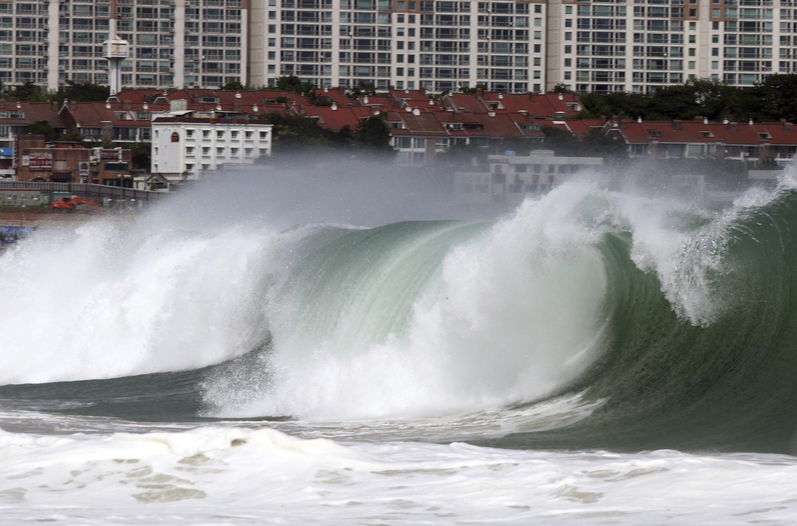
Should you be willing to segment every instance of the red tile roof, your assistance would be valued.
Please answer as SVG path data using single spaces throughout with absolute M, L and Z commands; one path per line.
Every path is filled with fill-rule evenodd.
M 374 110 L 372 108 L 361 106 L 345 106 L 341 107 L 329 106 L 307 106 L 298 108 L 299 114 L 309 117 L 318 119 L 319 125 L 325 128 L 333 130 L 340 130 L 343 126 L 348 126 L 352 129 L 356 129 L 362 119 L 366 119 L 372 115 Z
M 317 88 L 314 92 L 316 96 L 319 100 L 324 101 L 328 104 L 333 102 L 340 106 L 347 106 L 360 104 L 354 99 L 347 97 L 345 88 L 337 87 L 339 88 Z
M 22 117 L 0 117 L 0 124 L 14 126 L 26 126 L 39 121 L 46 121 L 54 128 L 64 128 L 63 124 L 58 117 L 58 108 L 57 103 L 51 102 L 27 102 L 5 101 L 0 100 L 0 112 L 10 112 L 12 116 L 18 113 L 22 113 Z
M 628 143 L 720 143 L 732 145 L 797 144 L 797 130 L 789 123 L 725 123 L 696 121 L 623 121 L 614 126 L 610 123 L 607 128 L 618 130 Z
M 67 119 L 72 119 L 77 127 L 101 127 L 103 122 L 110 122 L 113 126 L 122 127 L 148 127 L 152 118 L 140 118 L 139 112 L 146 114 L 165 112 L 169 110 L 169 104 L 136 103 L 76 102 L 67 102 L 61 110 L 60 115 Z
M 442 97 L 440 102 L 444 107 L 458 111 L 483 112 L 489 111 L 502 112 L 527 112 L 536 117 L 556 118 L 573 117 L 581 108 L 577 95 L 570 93 L 558 94 L 554 93 L 542 94 L 527 93 L 523 94 L 510 94 L 478 91 L 474 93 L 454 93 Z
M 123 90 L 115 96 L 121 103 L 143 104 L 147 102 L 151 104 L 156 101 L 165 104 L 177 100 L 187 100 L 188 109 L 197 110 L 211 110 L 221 105 L 222 111 L 251 111 L 255 107 L 259 108 L 270 105 L 279 104 L 310 104 L 309 100 L 302 95 L 292 92 L 273 89 L 245 90 L 238 91 L 228 90 L 196 89 L 185 89 L 157 90 L 147 89 Z M 115 100 L 112 96 L 109 100 Z
M 483 100 L 491 107 L 498 105 L 497 111 L 527 111 L 535 116 L 554 117 L 569 117 L 574 115 L 581 109 L 576 94 L 569 93 L 555 94 L 556 93 L 540 94 L 529 93 L 523 94 L 506 94 L 486 92 L 482 96 Z

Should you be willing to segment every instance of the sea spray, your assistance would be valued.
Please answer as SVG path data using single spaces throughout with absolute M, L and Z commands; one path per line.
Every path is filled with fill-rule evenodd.
M 154 232 L 146 222 L 126 224 L 99 220 L 72 231 L 41 231 L 0 258 L 0 331 L 3 335 L 3 351 L 0 355 L 0 383 L 45 382 L 123 376 L 153 372 L 196 368 L 230 359 L 251 350 L 266 337 L 260 299 L 264 292 L 271 238 L 269 233 L 232 225 L 222 232 L 175 230 L 164 224 Z

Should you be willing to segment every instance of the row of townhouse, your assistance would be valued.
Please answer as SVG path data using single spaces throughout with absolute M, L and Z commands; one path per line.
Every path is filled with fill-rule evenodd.
M 338 130 L 345 125 L 355 129 L 360 120 L 375 114 L 383 116 L 390 131 L 390 144 L 397 152 L 397 163 L 418 166 L 433 163 L 438 160 L 452 158 L 447 154 L 470 151 L 492 151 L 518 144 L 524 147 L 542 142 L 544 135 L 541 126 L 573 116 L 582 109 L 577 96 L 571 93 L 525 94 L 510 94 L 477 90 L 473 93 L 453 93 L 431 98 L 422 90 L 390 90 L 385 97 L 364 96 L 353 101 L 346 98 L 342 89 L 330 90 L 319 90 L 319 97 L 327 97 L 334 102 L 329 106 L 300 106 L 294 108 L 298 113 L 317 120 L 320 126 Z
M 759 164 L 786 164 L 797 150 L 797 132 L 791 123 L 743 123 L 695 121 L 663 121 L 574 119 L 581 107 L 577 96 L 571 93 L 510 94 L 477 90 L 473 93 L 457 93 L 434 97 L 421 90 L 392 90 L 380 95 L 363 95 L 353 98 L 342 89 L 318 88 L 312 97 L 276 90 L 222 91 L 195 89 L 173 90 L 125 90 L 103 102 L 66 102 L 61 106 L 49 103 L 0 102 L 0 176 L 13 177 L 15 165 L 15 137 L 23 133 L 26 126 L 43 121 L 56 131 L 77 130 L 90 145 L 118 146 L 130 149 L 152 144 L 151 172 L 172 182 L 197 178 L 202 173 L 238 164 L 250 164 L 271 153 L 272 140 L 271 127 L 261 116 L 271 113 L 299 115 L 315 120 L 321 127 L 337 131 L 346 126 L 352 129 L 374 114 L 383 117 L 389 129 L 391 146 L 397 151 L 396 160 L 402 165 L 419 166 L 453 162 L 457 152 L 481 155 L 512 150 L 529 150 L 543 146 L 546 127 L 558 128 L 581 138 L 597 131 L 624 143 L 630 158 L 647 157 L 669 159 L 729 159 Z
M 403 164 L 418 165 L 433 163 L 461 147 L 480 148 L 488 152 L 511 148 L 519 143 L 524 149 L 544 141 L 543 127 L 558 128 L 582 139 L 594 130 L 625 143 L 628 158 L 685 159 L 725 159 L 760 164 L 785 165 L 797 152 L 797 130 L 793 124 L 786 122 L 753 123 L 716 122 L 698 118 L 693 121 L 664 121 L 580 119 L 573 118 L 581 108 L 578 97 L 572 93 L 526 94 L 508 94 L 497 92 L 455 93 L 431 99 L 422 91 L 390 90 L 390 97 L 364 97 L 347 103 L 340 90 L 326 90 L 337 95 L 336 104 L 328 107 L 307 106 L 293 107 L 302 114 L 317 119 L 321 126 L 339 130 L 344 124 L 355 128 L 359 120 L 377 112 L 383 112 L 391 132 L 391 144 L 398 153 L 398 161 Z
M 231 82 L 261 86 L 273 85 L 280 76 L 295 75 L 320 87 L 371 85 L 379 90 L 423 88 L 436 93 L 480 85 L 489 90 L 509 93 L 544 92 L 561 83 L 578 92 L 646 92 L 694 78 L 713 78 L 734 85 L 749 86 L 772 74 L 797 72 L 797 0 L 489 0 L 471 1 L 425 0 L 0 0 L 0 82 L 6 84 L 30 81 L 54 90 L 69 80 L 105 84 L 110 80 L 104 43 L 117 37 L 130 44 L 121 68 L 122 87 L 219 87 Z
M 568 129 L 576 135 L 585 135 L 590 129 L 597 128 L 610 137 L 616 137 L 627 145 L 627 154 L 631 158 L 680 159 L 723 159 L 761 165 L 782 166 L 791 161 L 797 151 L 797 127 L 786 121 L 757 123 L 750 121 L 746 123 L 708 121 L 702 117 L 691 121 L 674 120 L 670 121 L 644 121 L 640 119 L 628 121 L 613 119 L 603 122 L 597 120 L 567 121 L 557 125 Z

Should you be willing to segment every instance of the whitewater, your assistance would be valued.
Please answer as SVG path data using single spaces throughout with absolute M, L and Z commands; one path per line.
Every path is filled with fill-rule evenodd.
M 406 185 L 388 170 L 367 164 L 341 167 L 319 161 L 300 169 L 228 174 L 181 192 L 139 215 L 100 217 L 77 227 L 42 229 L 0 253 L 0 525 L 43 521 L 74 525 L 417 524 L 791 524 L 797 520 L 797 381 L 797 275 L 797 185 L 789 168 L 776 189 L 749 189 L 722 211 L 683 199 L 601 187 L 588 179 L 567 183 L 496 218 L 460 218 L 417 179 Z

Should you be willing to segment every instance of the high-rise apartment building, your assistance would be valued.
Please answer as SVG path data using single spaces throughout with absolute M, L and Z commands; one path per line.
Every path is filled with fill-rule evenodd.
M 54 91 L 67 80 L 104 84 L 108 83 L 108 65 L 102 44 L 114 35 L 130 43 L 130 57 L 122 63 L 121 85 L 125 87 L 179 87 L 198 86 L 219 87 L 231 81 L 246 82 L 247 47 L 248 37 L 247 0 L 0 0 L 0 79 L 5 85 L 32 81 Z
M 549 5 L 547 86 L 560 82 L 580 92 L 606 92 L 615 91 L 646 92 L 662 86 L 681 83 L 690 79 L 709 78 L 740 86 L 749 86 L 771 74 L 796 72 L 797 2 L 790 0 L 652 0 L 583 2 L 560 0 L 550 0 Z
M 354 86 L 365 84 L 382 90 L 391 85 L 400 89 L 425 89 L 438 92 L 482 85 L 490 89 L 504 91 L 539 91 L 544 89 L 545 67 L 546 2 L 542 0 L 516 1 L 314 0 L 270 0 L 252 3 L 251 80 L 256 84 L 271 84 L 278 76 L 295 75 L 321 86 Z
M 32 81 L 54 90 L 66 81 L 107 83 L 108 67 L 102 44 L 113 35 L 130 42 L 130 58 L 122 63 L 122 87 L 219 87 L 231 81 L 270 86 L 281 76 L 295 75 L 320 87 L 369 85 L 382 91 L 389 86 L 438 92 L 478 86 L 505 92 L 544 91 L 561 83 L 579 92 L 646 91 L 696 78 L 713 78 L 734 85 L 750 85 L 771 74 L 797 72 L 797 1 L 789 0 L 217 0 L 0 0 L 0 81 L 7 84 Z

